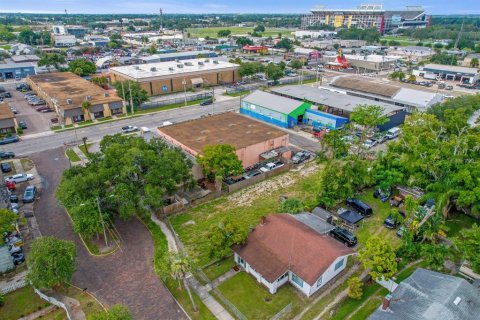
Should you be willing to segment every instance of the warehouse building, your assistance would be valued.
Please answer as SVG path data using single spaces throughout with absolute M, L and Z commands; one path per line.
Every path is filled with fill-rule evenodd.
M 397 62 L 401 57 L 397 56 L 372 55 L 350 55 L 346 54 L 345 57 L 350 66 L 359 69 L 360 72 L 376 72 L 384 70 L 388 70 L 392 69 L 396 66 Z M 326 63 L 337 63 L 337 55 L 331 55 L 329 56 L 324 56 L 323 58 Z
M 288 128 L 303 123 L 303 118 L 306 110 L 310 108 L 311 104 L 268 93 L 263 91 L 257 90 L 241 100 L 240 111 L 241 113 L 262 121 L 284 128 Z
M 47 105 L 57 113 L 60 119 L 60 123 L 68 125 L 79 122 L 109 117 L 126 113 L 126 109 L 123 100 L 117 96 L 82 78 L 71 72 L 58 72 L 56 73 L 47 73 L 27 78 L 27 82 L 36 93 L 46 101 Z M 88 102 L 89 107 L 85 108 L 85 102 Z
M 30 75 L 35 75 L 36 73 L 35 65 L 31 62 L 21 62 L 17 63 L 13 62 L 0 63 L 0 81 L 11 79 L 16 79 L 25 78 Z
M 150 55 L 152 56 L 140 57 L 138 58 L 141 63 L 153 63 L 173 61 L 182 60 L 187 60 L 196 59 L 200 57 L 203 58 L 213 58 L 219 56 L 216 52 L 205 50 L 195 51 L 175 52 L 158 54 Z
M 204 86 L 212 86 L 234 82 L 240 79 L 237 64 L 215 60 L 208 59 L 200 59 L 186 60 L 179 62 L 174 61 L 166 62 L 150 63 L 141 65 L 125 66 L 110 68 L 113 82 L 119 81 L 130 80 L 135 81 L 152 96 L 184 91 L 194 88 L 200 88 Z
M 389 118 L 389 122 L 378 127 L 382 132 L 403 123 L 405 119 L 406 113 L 405 108 L 391 104 L 379 101 L 373 102 L 367 99 L 347 94 L 347 92 L 321 87 L 320 88 L 308 86 L 296 85 L 298 86 L 289 86 L 277 88 L 272 90 L 274 94 L 304 102 L 315 106 L 305 112 L 304 118 L 303 122 L 317 128 L 326 127 L 330 129 L 336 129 L 345 125 L 349 120 L 350 114 L 357 106 L 364 105 L 376 105 L 381 106 L 384 110 L 384 114 Z
M 202 153 L 203 149 L 206 145 L 227 144 L 234 146 L 239 159 L 245 168 L 253 165 L 262 160 L 261 155 L 271 150 L 283 147 L 287 147 L 289 143 L 289 135 L 285 132 L 263 123 L 236 113 L 224 113 L 217 115 L 188 121 L 163 127 L 157 129 L 158 134 L 168 142 L 180 148 L 185 152 L 195 157 Z
M 459 81 L 462 83 L 474 84 L 480 80 L 480 68 L 475 68 L 459 66 L 455 66 L 436 64 L 425 64 L 427 65 L 415 68 L 412 72 L 414 75 L 430 79 L 445 80 L 450 80 Z
M 425 111 L 432 106 L 443 101 L 443 95 L 434 92 L 401 87 L 378 82 L 374 80 L 361 79 L 356 77 L 337 77 L 330 85 L 331 87 L 340 88 L 340 90 L 345 92 L 349 95 L 360 97 L 370 100 L 370 105 L 372 100 L 406 108 L 407 112 L 411 113 L 415 111 Z

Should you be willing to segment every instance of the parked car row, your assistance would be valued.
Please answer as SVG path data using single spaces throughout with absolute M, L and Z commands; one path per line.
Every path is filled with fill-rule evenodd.
M 25 260 L 25 256 L 22 248 L 24 244 L 23 240 L 20 235 L 20 234 L 15 231 L 13 232 L 4 234 L 4 241 L 13 259 L 13 264 L 18 265 L 24 262 Z

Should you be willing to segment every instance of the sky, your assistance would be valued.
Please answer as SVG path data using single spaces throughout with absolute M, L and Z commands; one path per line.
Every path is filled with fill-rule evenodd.
M 340 9 L 353 8 L 362 3 L 374 3 L 383 4 L 385 9 L 400 9 L 408 5 L 423 5 L 428 14 L 480 14 L 480 0 L 378 0 L 374 1 L 356 0 L 304 0 L 300 1 L 286 0 L 230 0 L 226 1 L 214 0 L 170 0 L 164 1 L 150 0 L 30 0 L 0 0 L 0 12 L 58 13 L 64 13 L 65 8 L 69 13 L 147 13 L 155 14 L 162 8 L 164 13 L 308 13 L 314 6 L 323 5 L 333 9 Z

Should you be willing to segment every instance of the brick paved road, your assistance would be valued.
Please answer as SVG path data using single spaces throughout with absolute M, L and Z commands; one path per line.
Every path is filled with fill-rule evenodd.
M 35 154 L 31 157 L 37 165 L 37 169 L 42 179 L 43 188 L 40 197 L 36 204 L 36 215 L 42 235 L 53 235 L 62 239 L 74 240 L 77 248 L 77 270 L 73 278 L 73 283 L 81 288 L 85 288 L 92 293 L 103 303 L 109 306 L 117 303 L 121 303 L 127 306 L 136 319 L 154 320 L 161 319 L 187 319 L 186 315 L 180 309 L 171 295 L 154 273 L 152 260 L 153 256 L 153 244 L 150 234 L 143 224 L 135 218 L 127 222 L 119 221 L 116 226 L 123 240 L 122 249 L 107 257 L 92 257 L 88 253 L 77 236 L 73 233 L 70 221 L 65 211 L 57 202 L 54 196 L 55 189 L 61 177 L 63 169 L 68 168 L 68 163 L 63 154 L 63 149 L 59 148 Z

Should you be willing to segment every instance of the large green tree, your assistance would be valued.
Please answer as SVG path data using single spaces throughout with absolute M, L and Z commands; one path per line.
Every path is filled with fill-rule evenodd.
M 73 167 L 65 171 L 56 192 L 57 197 L 62 205 L 66 207 L 71 214 L 75 231 L 87 236 L 92 236 L 101 232 L 104 224 L 110 222 L 117 216 L 127 219 L 138 213 L 144 212 L 146 206 L 154 210 L 164 207 L 166 198 L 173 195 L 180 188 L 189 188 L 194 185 L 190 169 L 192 164 L 180 150 L 169 146 L 160 139 L 153 139 L 148 142 L 137 136 L 125 136 L 118 134 L 113 136 L 106 136 L 100 143 L 100 153 L 90 153 L 89 162 L 85 167 Z
M 41 237 L 34 239 L 31 245 L 29 253 L 27 256 L 27 263 L 29 267 L 28 274 L 28 279 L 34 287 L 41 288 L 50 288 L 57 285 L 68 283 L 71 279 L 76 268 L 75 258 L 76 258 L 75 244 L 71 241 L 60 240 L 54 237 L 49 236 L 47 237 Z
M 77 74 L 81 76 L 85 76 L 93 74 L 96 72 L 96 67 L 94 63 L 86 59 L 82 58 L 78 59 L 76 59 L 70 62 L 69 61 L 68 67 L 69 71 Z
M 243 172 L 243 166 L 236 153 L 235 147 L 227 144 L 219 144 L 215 145 L 208 145 L 204 146 L 202 153 L 197 156 L 197 162 L 202 166 L 204 174 L 211 180 L 215 179 L 215 177 L 220 176 L 223 178 L 233 175 L 237 175 Z
M 370 269 L 369 273 L 374 280 L 388 280 L 392 278 L 398 270 L 395 253 L 392 247 L 387 241 L 376 236 L 372 236 L 367 241 L 364 247 L 359 252 L 359 260 L 363 265 L 365 269 Z
M 227 29 L 223 29 L 225 30 L 219 30 L 217 34 L 217 35 L 219 38 L 223 38 L 227 37 L 231 35 L 231 31 Z
M 238 245 L 243 244 L 246 240 L 248 234 L 247 230 L 230 221 L 228 218 L 218 223 L 211 225 L 210 230 L 208 234 L 209 252 L 209 257 L 217 259 L 221 259 L 227 256 L 231 251 L 231 247 L 234 245 Z
M 265 71 L 265 67 L 259 62 L 248 62 L 244 63 L 241 63 L 240 67 L 239 68 L 239 73 L 242 77 L 245 76 L 249 76 L 257 74 L 255 73 L 260 73 Z
M 44 66 L 48 68 L 52 66 L 53 66 L 58 70 L 60 66 L 61 65 L 65 63 L 65 56 L 61 54 L 53 53 L 46 53 L 41 56 L 39 61 L 38 62 L 38 66 Z
M 14 213 L 11 211 L 7 209 L 0 209 L 0 234 L 2 234 L 5 232 L 11 232 L 15 230 L 15 226 L 18 216 Z M 1 238 L 0 236 L 0 247 L 4 242 L 3 235 Z
M 473 269 L 476 273 L 480 273 L 480 252 L 479 248 L 480 240 L 480 226 L 476 224 L 473 224 L 472 228 L 463 230 L 454 241 L 454 242 L 457 247 L 463 258 L 469 261 Z
M 113 84 L 115 88 L 117 93 L 121 98 L 129 103 L 132 101 L 135 108 L 139 107 L 143 103 L 149 100 L 149 96 L 147 91 L 142 88 L 138 82 L 126 80 L 124 81 L 118 81 Z M 132 97 L 132 99 L 129 98 Z
M 284 72 L 281 67 L 276 65 L 272 63 L 270 63 L 266 66 L 265 71 L 266 75 L 269 80 L 273 80 L 275 81 L 279 79 L 284 76 Z

